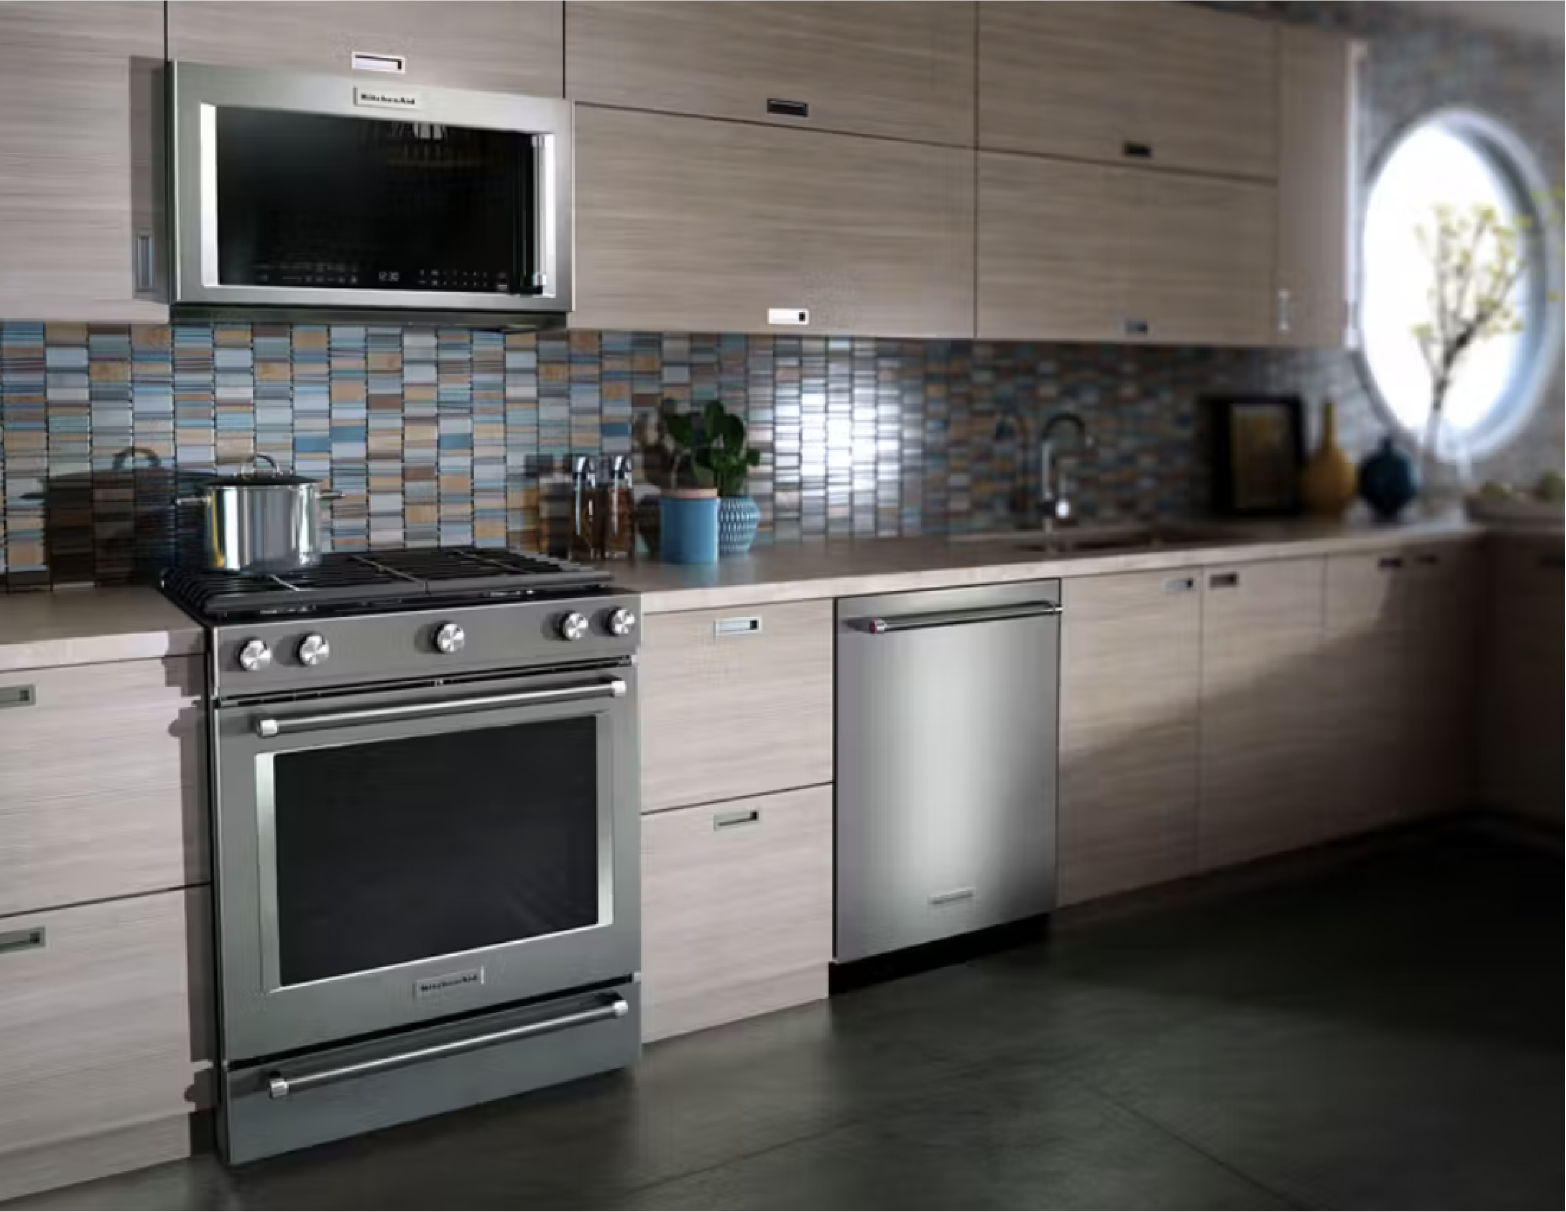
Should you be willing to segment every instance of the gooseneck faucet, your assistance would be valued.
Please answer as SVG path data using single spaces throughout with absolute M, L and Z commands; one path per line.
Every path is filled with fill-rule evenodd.
M 1039 452 L 1039 507 L 1045 530 L 1052 529 L 1054 522 L 1070 520 L 1074 511 L 1065 487 L 1065 480 L 1059 466 L 1056 432 L 1065 427 L 1073 427 L 1077 433 L 1076 445 L 1078 449 L 1090 448 L 1092 442 L 1083 419 L 1076 413 L 1067 411 L 1055 414 L 1047 420 L 1040 431 Z

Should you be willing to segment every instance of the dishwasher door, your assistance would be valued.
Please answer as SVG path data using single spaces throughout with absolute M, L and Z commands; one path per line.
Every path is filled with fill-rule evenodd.
M 1054 581 L 843 599 L 837 603 L 836 854 L 836 959 L 848 962 L 1044 913 L 1054 908 L 1057 773 L 1060 582 Z

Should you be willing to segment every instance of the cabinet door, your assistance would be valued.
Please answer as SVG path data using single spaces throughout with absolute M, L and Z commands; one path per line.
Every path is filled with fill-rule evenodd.
M 403 57 L 405 72 L 399 75 L 366 74 L 365 78 L 541 96 L 563 95 L 563 5 L 552 2 L 475 2 L 471 0 L 414 0 L 391 4 L 370 4 L 345 0 L 270 0 L 266 3 L 237 4 L 212 0 L 168 0 L 169 57 L 174 60 L 286 70 L 347 74 L 353 53 Z
M 1327 559 L 1325 647 L 1322 656 L 1323 697 L 1320 717 L 1327 775 L 1323 825 L 1328 836 L 1360 832 L 1406 819 L 1412 814 L 1407 799 L 1405 736 L 1408 685 L 1401 608 L 1405 556 L 1397 550 L 1332 556 Z
M 827 133 L 580 106 L 577 112 L 577 310 L 571 322 L 577 327 L 722 332 L 776 332 L 769 309 L 786 310 L 785 331 L 933 338 L 971 336 L 973 317 L 973 153 L 967 150 Z
M 5 1153 L 182 1115 L 198 1108 L 192 1080 L 210 1059 L 209 906 L 206 890 L 169 892 L 0 919 L 0 1052 L 0 1173 L 6 1169 Z
M 649 811 L 830 782 L 833 776 L 833 607 L 829 601 L 782 604 L 762 608 L 656 614 L 646 618 L 640 657 L 642 808 Z
M 978 336 L 985 339 L 1106 341 L 1121 336 L 1127 192 L 1124 186 L 1126 170 L 1090 164 L 980 151 L 978 190 Z M 1006 5 L 1021 8 L 1054 8 L 1050 5 Z
M 1407 808 L 1412 814 L 1435 814 L 1471 808 L 1476 796 L 1477 737 L 1479 680 L 1478 653 L 1478 597 L 1482 579 L 1476 550 L 1456 544 L 1414 548 L 1404 555 L 1402 614 L 1405 688 L 1404 740 Z
M 1200 573 L 1194 570 L 1069 579 L 1063 585 L 1060 770 L 1058 847 L 1060 903 L 1070 904 L 1187 875 L 1196 867 L 1200 612 Z
M 0 231 L 4 231 L 4 252 L 0 256 L 0 318 L 166 323 L 168 308 L 155 300 L 158 287 L 152 144 L 159 126 L 156 75 L 164 56 L 162 7 L 153 3 L 80 3 L 9 2 L 0 5 Z
M 1319 713 L 1319 666 L 1324 624 L 1325 561 L 1300 559 L 1207 570 L 1202 613 L 1202 672 L 1199 861 L 1204 870 L 1310 845 L 1323 835 L 1320 816 L 1322 753 L 1314 742 Z
M 1280 27 L 1279 124 L 1279 161 L 1277 247 L 1276 345 L 1325 348 L 1342 346 L 1349 336 L 1354 173 L 1354 44 L 1340 35 L 1294 26 Z
M 704 807 L 661 812 L 642 819 L 644 1037 L 650 1039 L 678 1034 L 825 997 L 832 931 L 832 789 L 819 787 Z
M 1561 674 L 1564 658 L 1562 621 L 1566 608 L 1566 583 L 1560 538 L 1498 538 L 1488 571 L 1489 597 L 1483 649 L 1486 670 L 1483 775 L 1483 800 L 1489 806 L 1524 814 L 1560 830 L 1566 789 L 1563 785 L 1562 740 L 1564 734 Z
M 1131 74 L 1125 83 L 1132 113 L 1126 138 L 1147 148 L 1150 166 L 1273 180 L 1277 172 L 1277 32 L 1273 22 L 1215 13 L 1190 4 L 1113 4 L 1126 10 L 1134 26 Z
M 1121 238 L 1125 260 L 1125 315 L 1130 325 L 1126 332 L 1163 344 L 1260 346 L 1270 337 L 1275 189 L 1270 184 L 1127 171 L 1122 176 L 1131 194 Z
M 973 140 L 974 14 L 971 4 L 888 2 L 872 4 L 797 2 L 657 3 L 575 0 L 567 6 L 567 88 L 572 99 L 609 105 L 970 146 Z
M 978 5 L 978 143 L 983 148 L 1113 162 L 1125 158 L 1125 144 L 1130 139 L 1131 111 L 1126 92 L 1141 21 L 1150 5 L 1066 2 L 1021 3 L 986 0 Z

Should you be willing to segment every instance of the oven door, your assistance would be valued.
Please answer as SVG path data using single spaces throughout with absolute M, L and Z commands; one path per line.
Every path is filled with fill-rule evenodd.
M 231 1063 L 627 978 L 639 967 L 637 741 L 633 667 L 615 668 L 446 684 L 438 687 L 338 694 L 285 703 L 243 703 L 217 708 L 216 836 L 224 1056 Z
M 341 310 L 384 308 L 555 316 L 571 309 L 572 104 L 565 101 L 312 75 L 180 63 L 170 69 L 173 242 L 172 303 L 189 314 L 220 307 L 290 310 L 320 307 Z

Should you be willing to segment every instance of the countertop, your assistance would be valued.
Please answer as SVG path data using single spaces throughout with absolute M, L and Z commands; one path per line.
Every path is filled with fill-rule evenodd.
M 187 655 L 204 651 L 203 629 L 156 590 L 148 588 L 83 588 L 46 592 L 0 594 L 0 674 L 26 669 Z
M 1457 515 L 1389 524 L 1362 522 L 1333 523 L 1296 519 L 1259 522 L 1199 523 L 1202 537 L 1143 548 L 1046 555 L 1026 548 L 1039 539 L 1028 534 L 809 542 L 758 548 L 746 557 L 724 559 L 713 565 L 687 566 L 641 561 L 613 567 L 617 582 L 642 594 L 643 613 L 661 613 L 1073 576 L 1178 568 L 1393 548 L 1408 544 L 1479 539 L 1487 529 Z

